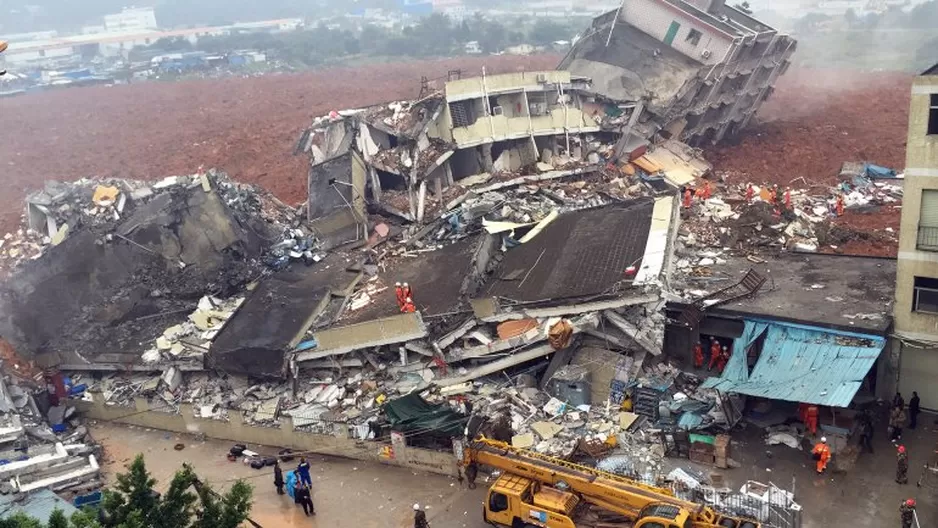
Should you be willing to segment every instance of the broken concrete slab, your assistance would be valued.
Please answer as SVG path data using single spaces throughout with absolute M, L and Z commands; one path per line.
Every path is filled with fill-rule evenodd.
M 360 350 L 385 345 L 401 343 L 426 337 L 427 329 L 419 312 L 402 314 L 366 322 L 323 330 L 314 334 L 319 344 L 318 348 L 296 354 L 295 360 L 301 362 L 346 354 L 356 350 Z

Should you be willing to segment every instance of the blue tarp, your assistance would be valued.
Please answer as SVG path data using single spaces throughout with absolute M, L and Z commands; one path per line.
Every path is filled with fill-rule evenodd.
M 872 367 L 885 345 L 885 339 L 880 336 L 834 331 L 814 327 L 773 322 L 747 320 L 743 335 L 738 341 L 752 343 L 765 331 L 765 340 L 760 357 L 750 373 L 746 367 L 746 353 L 738 353 L 746 348 L 735 348 L 723 376 L 706 380 L 702 387 L 717 389 L 724 392 L 742 394 L 758 397 L 838 407 L 848 407 L 861 386 L 864 378 Z
M 294 471 L 289 471 L 284 474 L 284 479 L 286 487 L 286 490 L 291 499 L 294 498 L 294 488 L 296 484 L 297 478 Z
M 897 173 L 895 170 L 869 163 L 864 163 L 864 172 L 867 177 L 872 178 L 897 178 Z

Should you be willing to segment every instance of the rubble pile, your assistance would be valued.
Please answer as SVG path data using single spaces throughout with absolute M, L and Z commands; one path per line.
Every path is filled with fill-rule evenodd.
M 686 248 L 718 248 L 756 254 L 761 250 L 815 252 L 838 252 L 843 244 L 855 239 L 876 240 L 896 244 L 897 233 L 889 227 L 878 233 L 857 232 L 842 224 L 837 214 L 837 196 L 842 197 L 844 211 L 848 213 L 860 213 L 867 208 L 892 207 L 901 202 L 902 186 L 857 176 L 849 182 L 843 182 L 826 196 L 811 194 L 809 190 L 790 189 L 792 209 L 783 207 L 783 189 L 773 189 L 777 193 L 776 202 L 771 202 L 771 189 L 752 186 L 752 197 L 747 201 L 747 185 L 728 185 L 723 187 L 721 195 L 702 200 L 694 199 L 691 211 L 685 213 L 689 220 L 683 225 L 680 239 Z M 677 261 L 677 268 L 686 272 L 713 265 L 717 254 L 712 249 L 697 253 L 697 259 L 682 258 Z
M 98 452 L 90 436 L 66 398 L 71 386 L 58 375 L 54 380 L 46 378 L 47 385 L 42 384 L 43 377 L 38 375 L 37 380 L 4 375 L 0 377 L 0 458 L 3 462 L 0 466 L 0 493 L 21 493 L 48 487 L 60 492 L 79 493 L 98 488 L 102 482 L 99 477 Z

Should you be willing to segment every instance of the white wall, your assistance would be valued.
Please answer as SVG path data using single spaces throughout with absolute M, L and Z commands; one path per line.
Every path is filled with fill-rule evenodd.
M 134 8 L 132 9 L 124 9 L 121 13 L 108 15 L 104 16 L 104 24 L 108 32 L 123 31 L 133 31 L 153 29 L 157 29 L 157 25 L 154 8 Z
M 672 47 L 689 57 L 706 64 L 715 64 L 721 61 L 729 48 L 732 41 L 730 37 L 670 5 L 660 0 L 631 0 L 623 4 L 620 18 L 630 24 L 656 39 L 663 42 L 671 23 L 676 21 L 680 27 L 672 43 Z M 686 40 L 691 29 L 695 29 L 703 33 L 696 47 Z M 702 50 L 710 50 L 710 58 L 704 59 L 701 54 Z

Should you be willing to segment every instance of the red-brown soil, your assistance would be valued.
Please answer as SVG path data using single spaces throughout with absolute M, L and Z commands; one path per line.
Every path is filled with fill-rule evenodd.
M 151 82 L 133 85 L 65 89 L 0 100 L 0 164 L 3 168 L 0 198 L 0 234 L 18 228 L 26 192 L 41 187 L 45 179 L 72 180 L 84 177 L 116 177 L 149 180 L 175 174 L 194 174 L 200 164 L 225 170 L 236 180 L 260 184 L 291 205 L 305 201 L 306 155 L 292 156 L 296 141 L 315 116 L 338 110 L 418 96 L 422 75 L 435 80 L 435 87 L 441 88 L 448 70 L 461 70 L 464 76 L 478 75 L 484 66 L 489 73 L 554 69 L 560 58 L 554 55 L 465 58 L 387 64 L 295 74 L 173 82 Z

